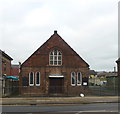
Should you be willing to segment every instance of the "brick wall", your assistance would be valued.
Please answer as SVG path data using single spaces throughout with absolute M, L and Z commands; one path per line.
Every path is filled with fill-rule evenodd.
M 8 77 L 10 75 L 11 71 L 11 60 L 6 59 L 8 58 L 2 57 L 2 74 L 5 75 L 5 73 Z

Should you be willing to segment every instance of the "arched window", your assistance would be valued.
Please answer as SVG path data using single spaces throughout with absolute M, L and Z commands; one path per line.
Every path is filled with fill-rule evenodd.
M 76 76 L 75 72 L 72 72 L 71 75 L 71 85 L 74 86 L 76 85 Z
M 52 65 L 62 65 L 62 53 L 58 50 L 54 50 L 50 52 L 49 59 L 49 64 Z
M 29 74 L 29 84 L 30 86 L 34 86 L 34 74 L 35 73 L 31 72 Z
M 82 74 L 83 73 L 79 72 L 77 74 L 77 85 L 82 85 Z
M 35 76 L 35 80 L 36 86 L 40 86 L 40 72 L 36 72 Z

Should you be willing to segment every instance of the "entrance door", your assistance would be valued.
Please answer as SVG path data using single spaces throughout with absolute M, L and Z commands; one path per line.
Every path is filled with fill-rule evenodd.
M 55 94 L 59 93 L 63 93 L 64 79 L 65 78 L 49 78 L 49 82 L 50 80 L 49 85 L 49 93 L 57 93 Z

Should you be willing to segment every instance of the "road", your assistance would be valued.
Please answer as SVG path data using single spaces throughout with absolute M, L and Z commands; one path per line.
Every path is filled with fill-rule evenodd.
M 86 112 L 109 112 L 109 113 L 110 114 L 110 112 L 116 112 L 118 111 L 118 103 L 99 103 L 97 104 L 88 104 L 72 105 L 74 104 L 69 105 L 65 104 L 67 105 L 63 104 L 55 105 L 51 104 L 53 105 L 48 105 L 32 106 L 3 106 L 2 108 L 2 112 L 10 112 L 8 113 L 1 113 L 4 114 L 19 114 L 21 112 L 26 112 L 25 114 L 47 114 L 45 113 L 50 114 L 65 114 L 63 113 L 68 114 L 84 114 Z M 18 113 L 13 113 L 16 112 Z M 21 113 L 23 114 L 25 113 Z

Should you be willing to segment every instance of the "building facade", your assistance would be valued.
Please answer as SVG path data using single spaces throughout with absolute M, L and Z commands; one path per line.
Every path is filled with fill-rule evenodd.
M 24 62 L 22 64 L 20 70 L 20 91 L 22 95 L 30 95 L 28 94 L 35 95 L 57 95 L 78 95 L 83 92 L 84 86 L 83 88 L 83 84 L 85 87 L 88 83 L 89 71 L 89 66 L 73 49 L 58 35 L 57 31 L 54 31 L 54 34 L 39 48 Z
M 120 58 L 115 62 L 117 62 L 117 66 L 118 72 L 118 76 L 120 76 Z
M 12 64 L 11 67 L 11 76 L 19 76 L 19 65 L 16 64 Z
M 9 55 L 2 51 L 2 76 L 9 76 L 11 73 L 11 61 L 13 60 Z
M 0 66 L 1 64 L 0 68 L 1 67 L 0 71 L 1 69 L 0 74 L 0 78 L 1 78 L 0 82 L 1 86 L 0 91 L 1 89 L 0 93 L 1 91 L 1 97 L 4 96 L 8 95 L 10 93 L 9 90 L 10 84 L 9 83 L 10 81 L 9 80 L 5 80 L 4 77 L 6 76 L 10 76 L 11 72 L 11 62 L 13 59 L 7 54 L 3 51 L 0 50 L 0 54 L 1 52 L 0 57 L 0 62 L 1 60 L 0 64 L 1 62 Z

